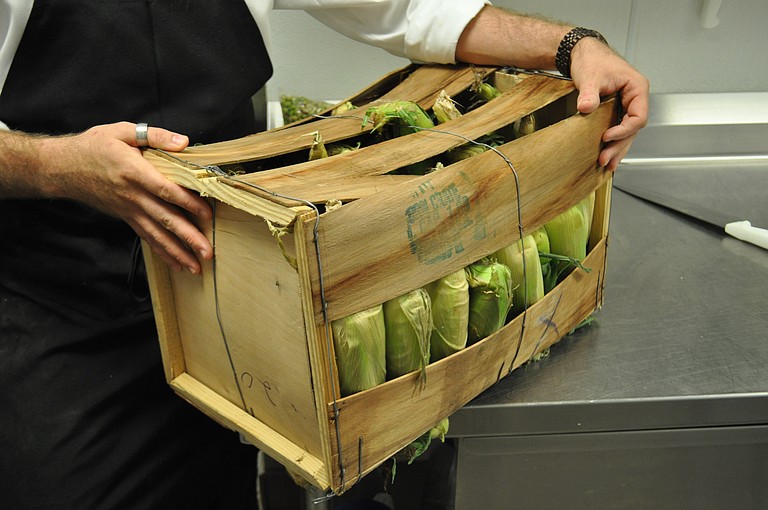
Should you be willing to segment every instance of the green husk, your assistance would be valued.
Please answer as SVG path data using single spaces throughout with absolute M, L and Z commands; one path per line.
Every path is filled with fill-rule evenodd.
M 551 254 L 570 258 L 579 263 L 586 257 L 588 240 L 591 227 L 590 223 L 591 219 L 590 199 L 588 197 L 575 204 L 549 222 L 544 225 L 549 239 Z M 562 260 L 554 262 L 556 280 L 559 281 L 570 273 L 576 265 L 572 262 Z M 555 279 L 550 275 L 549 280 Z
M 386 381 L 386 339 L 384 315 L 382 304 L 331 322 L 341 393 L 343 397 L 376 386 Z
M 525 235 L 522 239 L 499 250 L 495 255 L 498 261 L 510 269 L 513 291 L 512 305 L 510 313 L 511 317 L 517 316 L 544 296 L 544 283 L 539 253 L 533 235 Z
M 392 379 L 417 370 L 421 370 L 422 376 L 422 382 L 426 374 L 426 366 L 429 362 L 430 344 L 430 339 L 432 331 L 432 313 L 430 297 L 424 288 L 419 288 L 384 303 L 383 307 L 386 332 L 386 370 L 388 379 Z
M 461 350 L 466 346 L 468 334 L 469 310 L 469 286 L 464 268 L 463 268 L 429 284 L 426 288 L 431 298 L 433 327 L 430 343 L 430 361 L 436 361 Z
M 444 418 L 423 434 L 400 451 L 394 456 L 393 461 L 406 461 L 410 464 L 426 451 L 430 446 L 432 441 L 438 439 L 443 443 L 449 428 L 449 418 Z M 394 469 L 393 469 L 392 477 L 394 481 Z
M 488 82 L 476 82 L 471 88 L 471 90 L 480 96 L 483 100 L 489 101 L 498 97 L 502 94 L 502 93 Z
M 510 269 L 505 265 L 486 257 L 470 265 L 465 268 L 470 289 L 470 303 L 468 333 L 468 343 L 473 344 L 500 329 L 505 323 L 507 315 L 512 305 L 513 288 Z
M 392 126 L 394 129 L 394 136 L 400 136 L 435 127 L 434 123 L 425 110 L 417 103 L 411 101 L 399 100 L 395 100 L 373 105 L 367 109 L 362 122 L 362 127 L 365 128 L 367 124 L 371 123 L 373 125 L 372 132 L 380 131 L 386 126 Z
M 543 225 L 531 233 L 531 235 L 534 240 L 536 244 L 537 250 L 540 253 L 550 253 L 550 245 L 549 240 L 546 229 Z M 540 256 L 540 262 L 543 268 L 544 264 L 550 259 Z

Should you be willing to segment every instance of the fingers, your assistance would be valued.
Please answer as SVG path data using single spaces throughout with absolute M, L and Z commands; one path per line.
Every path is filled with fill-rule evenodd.
M 176 270 L 186 269 L 192 274 L 198 274 L 202 269 L 200 260 L 210 260 L 214 252 L 206 236 L 202 234 L 198 228 L 175 208 L 169 207 L 161 201 L 142 205 L 146 214 L 134 216 L 129 222 L 134 229 L 165 262 L 172 268 Z
M 627 154 L 632 142 L 632 139 L 623 139 L 623 140 L 612 142 L 605 145 L 599 154 L 598 161 L 599 166 L 604 167 L 611 172 L 615 171 L 622 160 Z
M 188 136 L 157 127 L 149 126 L 147 130 L 148 147 L 177 152 L 183 150 L 188 146 L 189 141 Z M 139 147 L 136 137 L 136 124 L 127 122 L 121 122 L 116 124 L 118 131 L 118 138 L 129 145 L 135 147 Z
M 204 222 L 212 217 L 212 212 L 208 202 L 195 193 L 168 180 L 149 163 L 145 162 L 149 168 L 139 174 L 140 187 L 149 193 L 136 198 L 137 204 L 147 217 L 142 222 L 142 227 L 150 237 L 146 239 L 154 249 L 167 253 L 177 262 L 194 274 L 200 271 L 198 259 L 209 260 L 213 257 L 213 249 L 208 239 L 192 221 L 185 215 L 184 210 Z

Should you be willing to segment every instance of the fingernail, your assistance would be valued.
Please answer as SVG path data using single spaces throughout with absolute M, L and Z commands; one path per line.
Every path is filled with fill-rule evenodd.
M 172 136 L 172 142 L 178 145 L 181 145 L 186 143 L 186 136 L 176 134 Z
M 197 268 L 194 267 L 190 265 L 191 266 L 187 266 L 187 270 L 193 275 L 198 273 L 198 272 Z

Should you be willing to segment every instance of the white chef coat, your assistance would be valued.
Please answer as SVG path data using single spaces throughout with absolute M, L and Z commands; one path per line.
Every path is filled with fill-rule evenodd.
M 456 44 L 464 28 L 488 1 L 484 0 L 244 0 L 260 29 L 268 49 L 270 45 L 269 16 L 274 9 L 295 9 L 304 10 L 313 17 L 342 34 L 360 42 L 381 48 L 395 55 L 417 62 L 454 63 Z M 0 5 L 0 94 L 30 14 L 34 0 L 4 0 Z M 6 128 L 5 124 L 0 119 L 0 128 Z

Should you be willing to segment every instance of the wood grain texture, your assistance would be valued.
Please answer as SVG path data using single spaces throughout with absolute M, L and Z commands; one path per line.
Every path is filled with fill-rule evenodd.
M 241 176 L 236 180 L 254 184 L 271 190 L 317 202 L 322 202 L 335 197 L 336 187 L 347 186 L 354 179 L 385 174 L 441 154 L 450 149 L 507 126 L 523 116 L 540 109 L 573 91 L 571 82 L 536 76 L 532 76 L 501 96 L 452 121 L 440 125 L 433 130 L 425 130 L 365 147 L 358 150 L 327 158 Z M 370 195 L 371 186 L 361 187 L 357 196 L 349 196 L 349 200 Z M 382 178 L 378 190 L 387 185 L 387 179 Z
M 148 244 L 142 240 L 142 251 L 148 278 L 149 288 L 152 299 L 153 311 L 158 333 L 161 353 L 166 380 L 169 384 L 177 376 L 184 373 L 186 369 L 177 315 L 170 269 L 158 256 L 154 254 Z
M 589 116 L 578 115 L 500 147 L 499 151 L 513 163 L 515 173 L 498 154 L 490 151 L 446 167 L 437 172 L 412 180 L 323 215 L 319 224 L 319 241 L 328 317 L 333 320 L 380 303 L 435 280 L 511 243 L 520 237 L 518 217 L 518 193 L 523 232 L 528 233 L 566 209 L 610 178 L 610 173 L 596 166 L 601 134 L 614 120 L 614 103 L 610 100 Z M 312 276 L 315 310 L 321 310 L 318 270 Z M 312 238 L 306 238 L 307 253 L 315 253 Z M 316 313 L 315 322 L 320 325 L 324 318 Z

